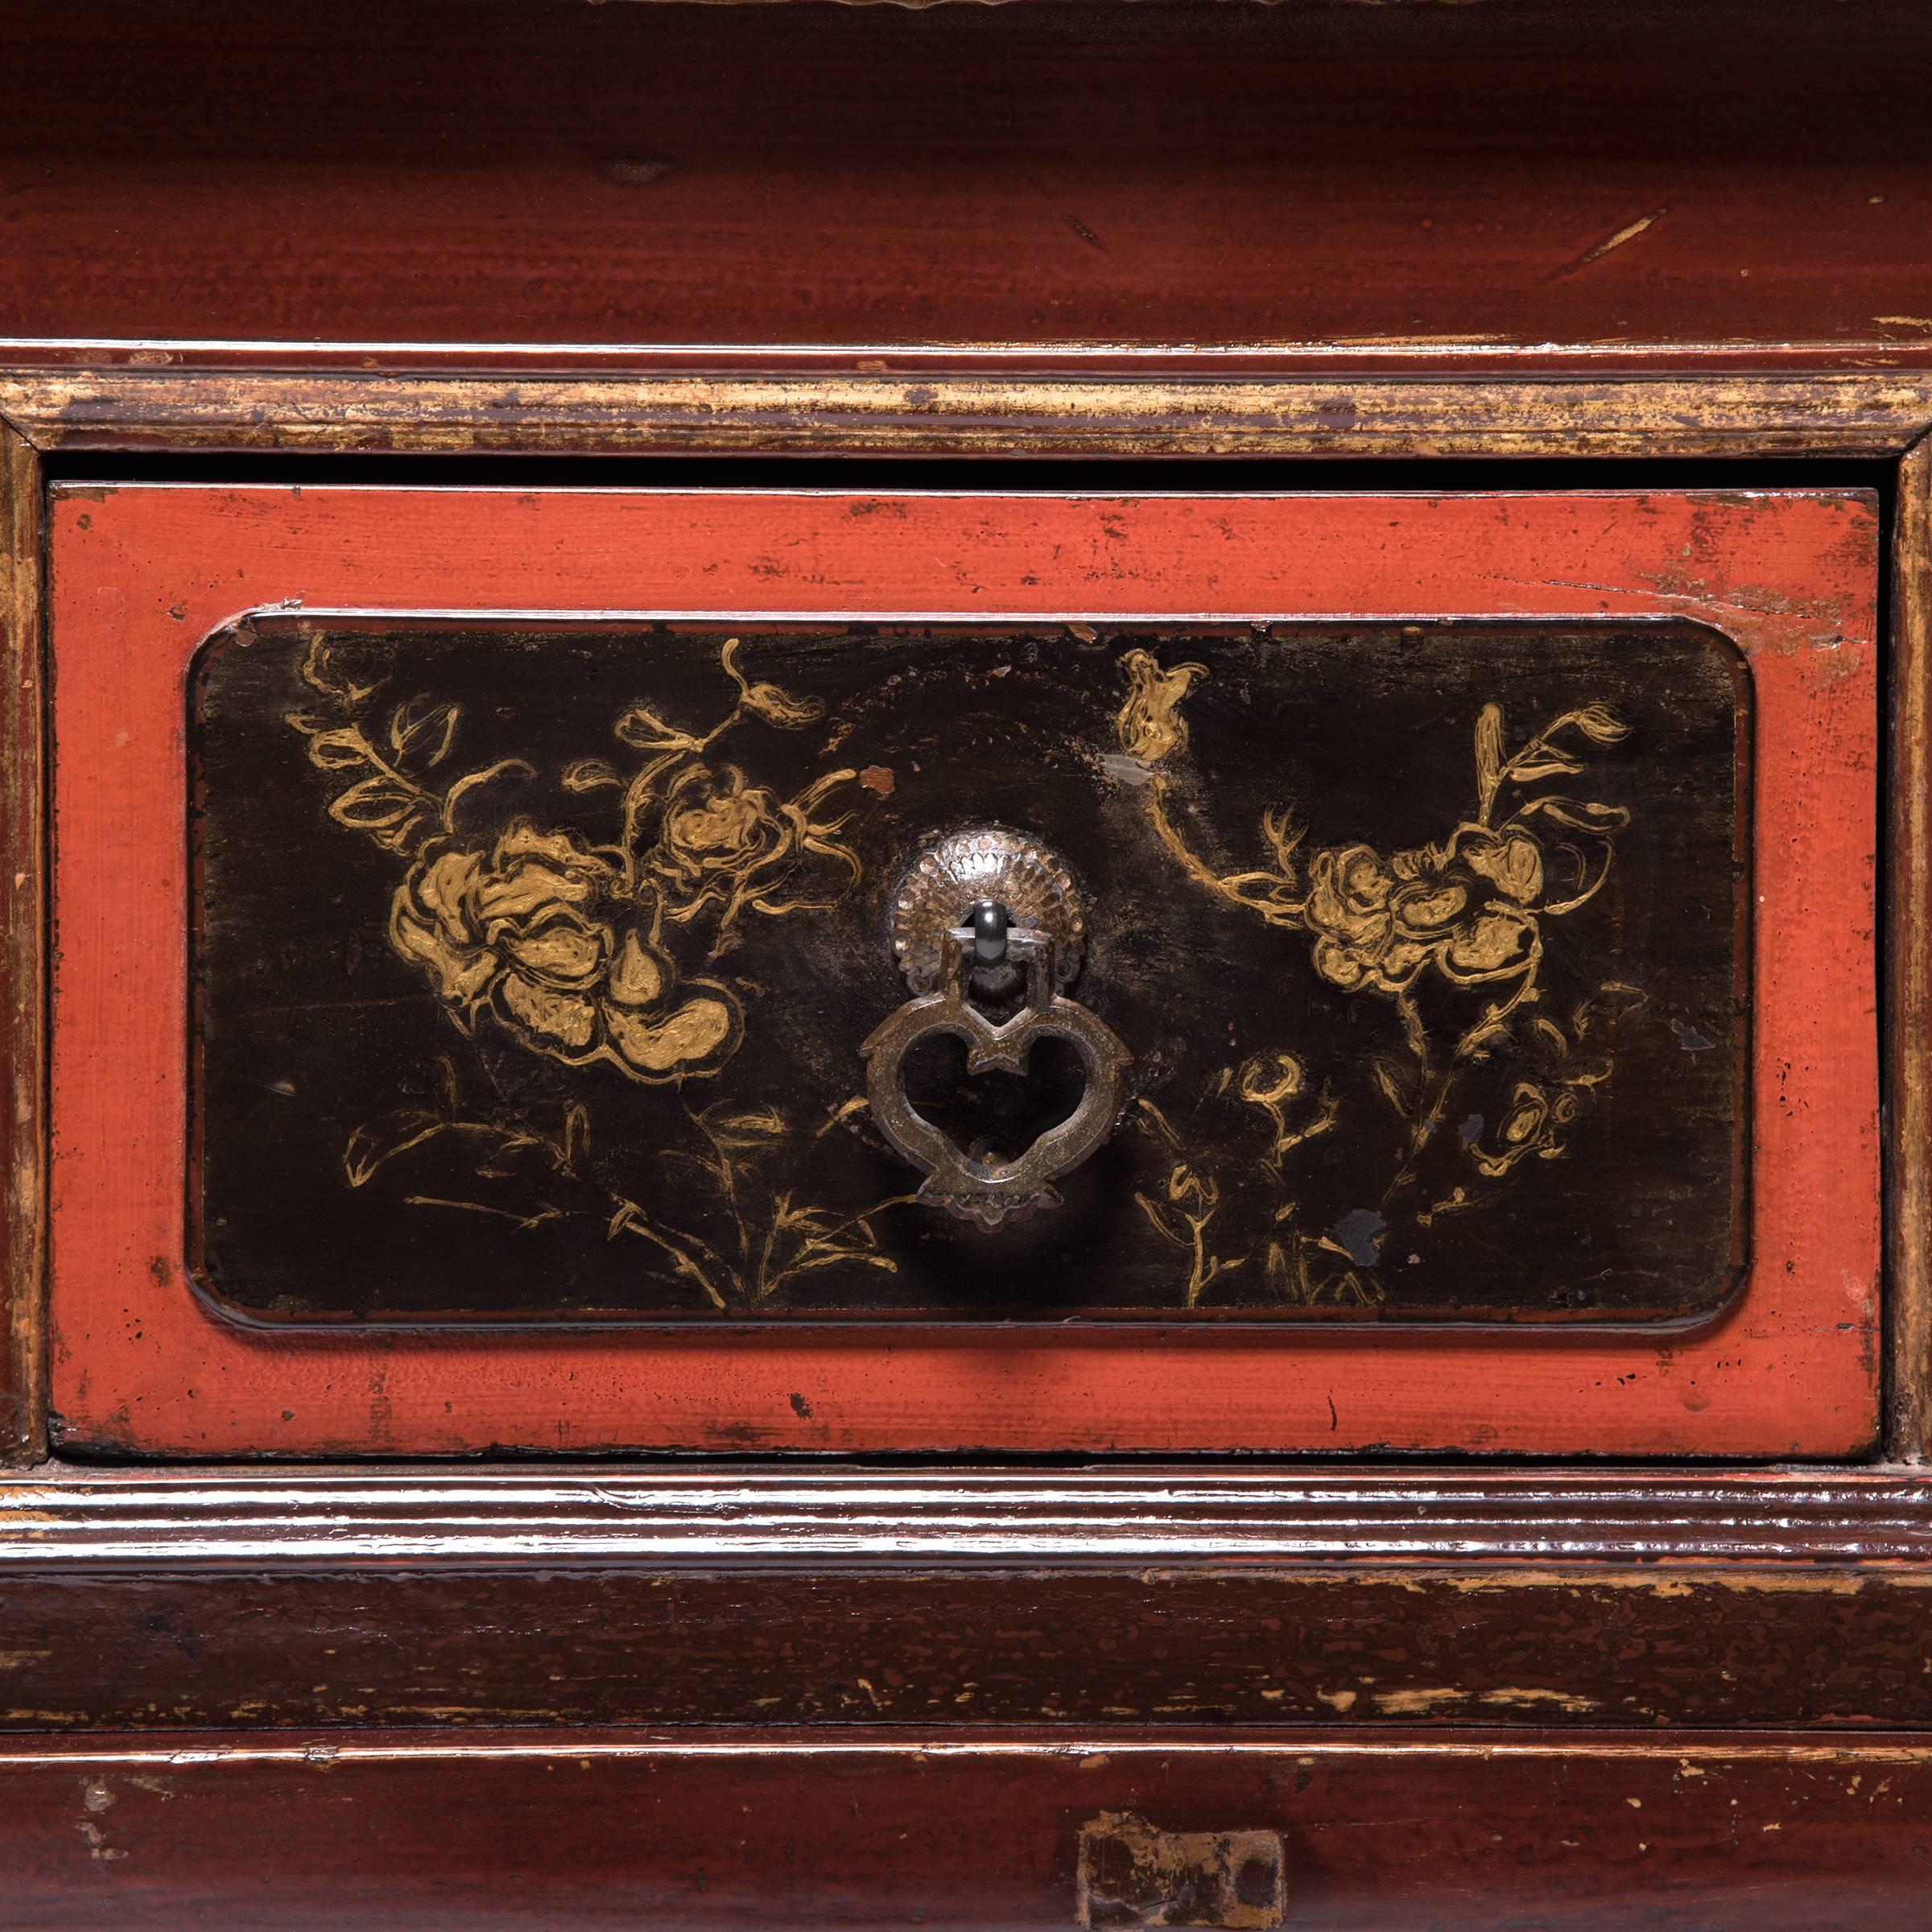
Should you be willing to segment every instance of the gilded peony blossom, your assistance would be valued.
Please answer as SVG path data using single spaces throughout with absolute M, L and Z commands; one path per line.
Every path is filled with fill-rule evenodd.
M 708 902 L 729 905 L 751 877 L 791 859 L 799 847 L 800 828 L 795 817 L 769 789 L 748 785 L 739 768 L 692 763 L 673 776 L 665 794 L 658 844 L 645 861 L 664 891 L 670 916 L 682 921 Z
M 1389 905 L 1397 888 L 1394 877 L 1381 857 L 1366 845 L 1318 852 L 1311 862 L 1304 920 L 1316 939 L 1313 956 L 1317 970 L 1333 984 L 1350 990 L 1368 985 L 1390 992 L 1404 990 L 1421 971 L 1428 948 L 1399 937 Z
M 1542 855 L 1534 839 L 1518 828 L 1501 832 L 1464 824 L 1443 844 L 1396 854 L 1387 861 L 1364 844 L 1318 852 L 1311 865 L 1304 922 L 1315 937 L 1314 962 L 1322 976 L 1344 989 L 1371 989 L 1389 993 L 1405 993 L 1430 964 L 1455 984 L 1469 985 L 1519 975 L 1532 968 L 1541 951 L 1536 906 L 1543 884 Z
M 1467 824 L 1460 828 L 1446 848 L 1446 863 L 1459 859 L 1474 873 L 1491 881 L 1507 898 L 1524 906 L 1534 903 L 1541 894 L 1544 879 L 1541 849 L 1535 839 L 1520 828 L 1510 828 L 1499 832 Z
M 688 923 L 708 905 L 718 907 L 714 958 L 737 943 L 733 928 L 746 908 L 771 916 L 835 906 L 859 876 L 859 861 L 836 836 L 849 821 L 850 814 L 821 819 L 815 815 L 830 794 L 858 775 L 848 768 L 824 774 L 790 800 L 747 782 L 740 769 L 693 762 L 675 771 L 664 786 L 654 843 L 640 855 L 640 869 L 658 894 L 666 918 L 680 925 Z
M 644 908 L 618 898 L 616 869 L 565 832 L 543 832 L 522 819 L 506 829 L 489 852 L 444 848 L 423 857 L 395 894 L 389 931 L 394 951 L 429 975 L 440 998 L 467 1023 L 485 1008 L 531 1048 L 572 1067 L 607 1062 L 639 1081 L 655 1082 L 712 1072 L 737 1049 L 743 1020 L 736 996 L 712 980 L 684 981 L 638 918 Z

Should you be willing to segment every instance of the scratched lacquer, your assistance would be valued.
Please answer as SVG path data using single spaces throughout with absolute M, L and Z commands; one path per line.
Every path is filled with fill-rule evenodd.
M 211 640 L 192 682 L 197 844 L 198 1271 L 213 1293 L 260 1319 L 894 1313 L 1005 1321 L 1121 1311 L 1346 1318 L 1671 1319 L 1711 1312 L 1732 1290 L 1742 1257 L 1745 686 L 1736 646 L 1701 625 L 837 626 L 365 627 L 262 617 Z M 1011 1071 L 966 1075 L 960 1052 L 912 1051 L 869 1104 L 861 1046 L 906 996 L 891 927 L 912 856 L 982 819 L 1045 843 L 1078 903 L 1060 964 L 1125 1067 L 1100 1150 L 990 1224 L 947 1211 L 872 1117 L 894 1089 L 980 1163 L 1013 1158 L 1080 1104 L 1088 1074 L 1051 1039 Z M 963 914 L 979 837 L 940 923 Z
M 56 493 L 52 511 L 56 770 L 52 1369 L 62 1439 L 102 1450 L 417 1453 L 486 1447 L 1446 1448 L 1726 1455 L 1845 1452 L 1869 1441 L 1875 1414 L 1876 1063 L 1872 925 L 1876 523 L 1860 494 L 1141 497 L 138 488 Z

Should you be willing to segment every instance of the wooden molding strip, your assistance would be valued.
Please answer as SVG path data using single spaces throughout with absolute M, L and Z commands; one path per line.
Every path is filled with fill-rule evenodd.
M 834 453 L 1067 456 L 1658 456 L 1897 455 L 1932 427 L 1932 375 L 1911 372 L 1811 374 L 1377 378 L 1279 375 L 1166 379 L 1053 374 L 1033 377 L 642 374 L 590 377 L 269 373 L 171 368 L 0 368 L 0 415 L 37 448 L 525 453 Z
M 1621 1764 L 1657 1760 L 1670 1771 L 1687 1764 L 1769 1762 L 1829 1768 L 1845 1765 L 1932 1765 L 1932 1736 L 1910 1727 L 1865 1736 L 1826 1738 L 1779 1728 L 1755 1736 L 1724 1729 L 1687 1729 L 1641 1740 L 1604 1728 L 1566 1733 L 1443 1727 L 1362 1738 L 1343 1736 L 1334 1728 L 1170 1727 L 1152 1736 L 1125 1735 L 1104 1725 L 984 1728 L 968 1723 L 910 1733 L 883 1727 L 763 1727 L 750 1736 L 735 1727 L 588 1727 L 547 1737 L 520 1728 L 480 1728 L 458 1734 L 385 1727 L 345 1728 L 324 1737 L 169 1731 L 10 1740 L 0 1744 L 0 1772 L 45 1765 L 185 1769 L 254 1764 L 313 1767 L 473 1761 L 546 1763 L 552 1760 L 755 1761 L 784 1756 L 825 1761 L 874 1757 L 931 1762 L 1035 1761 L 1075 1765 L 1089 1752 L 1156 1764 L 1170 1759 L 1228 1763 L 1253 1757 L 1468 1761 L 1608 1759 Z
M 0 1489 L 0 1571 L 97 1564 L 160 1567 L 415 1565 L 866 1568 L 1243 1564 L 1718 1561 L 1863 1564 L 1932 1557 L 1927 1481 L 1907 1473 L 1600 1477 L 1537 1471 L 1483 1476 L 1331 1473 L 1284 1476 L 1217 1472 L 1126 1474 L 766 1472 L 739 1475 L 706 1471 L 477 1476 L 448 1468 L 393 1474 L 74 1474 Z
M 0 426 L 0 1063 L 5 1068 L 0 1090 L 0 1463 L 31 1461 L 44 1453 L 44 899 L 39 474 L 38 454 L 19 437 Z
M 1926 1051 L 1932 1030 L 1932 442 L 1921 441 L 1900 464 L 1893 535 L 1893 653 L 1890 683 L 1893 721 L 1889 848 L 1883 873 L 1889 906 L 1889 1249 L 1886 1297 L 1889 1324 L 1889 1439 L 1892 1454 L 1905 1462 L 1922 1463 L 1932 1445 L 1932 1083 L 1927 1080 Z

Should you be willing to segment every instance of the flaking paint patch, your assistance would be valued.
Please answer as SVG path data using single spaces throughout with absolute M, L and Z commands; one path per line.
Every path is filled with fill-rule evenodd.
M 1566 279 L 1641 237 L 1673 211 L 1668 203 L 1634 219 L 1554 270 L 1548 279 L 1552 281 Z
M 1713 1563 L 1693 1577 L 1567 1571 L 1553 1573 L 1522 1567 L 1482 1576 L 1463 1575 L 1439 1579 L 1451 1590 L 1467 1594 L 1565 1586 L 1581 1591 L 1633 1590 L 1666 1598 L 1686 1598 L 1702 1589 L 1720 1588 L 1742 1595 L 1759 1592 L 1847 1596 L 1860 1594 L 1868 1582 L 1883 1580 L 1889 1587 L 1932 1587 L 1932 1575 L 1917 1564 L 1888 1563 L 1881 1579 L 1863 1574 L 1790 1566 L 1791 1575 L 1761 1569 L 1727 1571 Z
M 1409 1716 L 1427 1715 L 1442 1709 L 1472 1705 L 1502 1709 L 1559 1709 L 1574 1715 L 1587 1715 L 1600 1708 L 1598 1700 L 1580 1695 L 1546 1687 L 1499 1686 L 1478 1692 L 1452 1687 L 1436 1687 L 1375 1694 L 1373 1701 L 1382 1715 Z
M 1547 1687 L 1500 1687 L 1481 1693 L 1478 1701 L 1487 1706 L 1514 1708 L 1545 1707 L 1559 1709 L 1572 1714 L 1586 1714 L 1600 1708 L 1600 1701 L 1591 1697 Z
M 1383 1715 L 1394 1716 L 1419 1715 L 1469 1703 L 1472 1694 L 1455 1687 L 1444 1686 L 1409 1690 L 1373 1694 L 1372 1702 Z
M 1174 1925 L 1258 1930 L 1281 1926 L 1286 1910 L 1284 1845 L 1279 1834 L 1261 1829 L 1180 1832 L 1162 1830 L 1135 1813 L 1104 1811 L 1080 1827 L 1078 1843 L 1075 1915 L 1080 1926 L 1095 1929 Z
M 105 1863 L 124 1860 L 128 1856 L 125 1851 L 107 1846 L 101 1828 L 90 1820 L 82 1821 L 77 1828 L 89 1847 L 90 1859 L 96 1862 Z

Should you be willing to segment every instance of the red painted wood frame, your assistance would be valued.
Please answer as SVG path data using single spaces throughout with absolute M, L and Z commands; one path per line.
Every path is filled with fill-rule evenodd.
M 56 768 L 51 1376 L 57 1439 L 71 1447 L 171 1455 L 415 1455 L 482 1450 L 1422 1451 L 1767 1458 L 1865 1454 L 1876 1431 L 1879 1219 L 1875 898 L 1878 518 L 1868 493 L 1846 491 L 1179 497 L 140 486 L 60 488 L 49 511 Z M 207 1310 L 184 1280 L 187 931 L 184 677 L 199 641 L 245 611 L 296 601 L 312 611 L 1222 617 L 1695 616 L 1726 631 L 1748 655 L 1757 703 L 1752 1272 L 1724 1316 L 1694 1333 L 1108 1329 L 769 1327 L 316 1334 L 244 1329 Z

